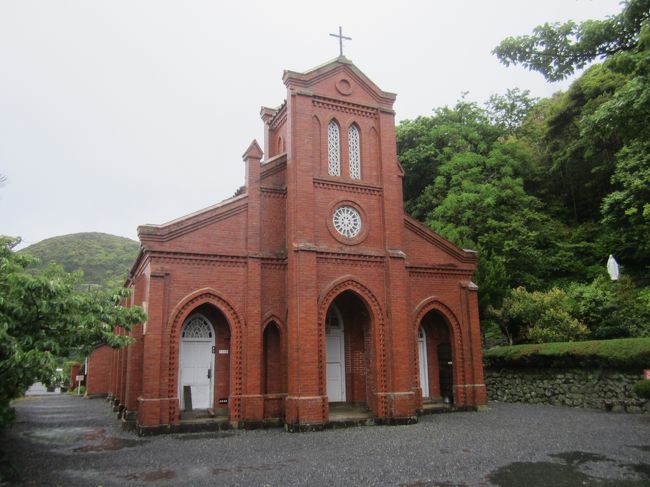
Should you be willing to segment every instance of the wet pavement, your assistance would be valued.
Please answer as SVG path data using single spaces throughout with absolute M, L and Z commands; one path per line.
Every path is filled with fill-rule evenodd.
M 122 430 L 106 402 L 67 395 L 30 396 L 16 402 L 17 423 L 0 437 L 0 451 L 4 451 L 15 469 L 0 466 L 0 472 L 13 476 L 15 485 L 79 486 L 156 485 L 252 485 L 256 486 L 321 485 L 327 486 L 382 485 L 411 487 L 494 486 L 650 486 L 650 416 L 621 414 L 539 405 L 491 403 L 486 412 L 427 415 L 416 425 L 390 427 L 359 427 L 312 433 L 289 434 L 280 429 L 245 431 L 237 430 L 140 438 Z

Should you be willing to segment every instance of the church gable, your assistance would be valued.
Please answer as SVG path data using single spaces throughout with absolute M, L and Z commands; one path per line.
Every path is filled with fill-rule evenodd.
M 405 216 L 404 220 L 403 235 L 404 250 L 406 254 L 406 258 L 409 264 L 417 266 L 423 265 L 428 266 L 432 265 L 437 266 L 449 266 L 468 269 L 468 271 L 473 271 L 476 263 L 476 252 L 461 249 L 432 231 L 411 217 Z
M 248 195 L 240 195 L 199 211 L 161 225 L 143 225 L 138 228 L 138 234 L 143 246 L 151 250 L 166 250 L 182 252 L 217 253 L 236 253 L 246 251 L 246 216 L 248 205 Z
M 288 89 L 308 90 L 316 97 L 321 97 L 325 100 L 334 99 L 350 103 L 349 110 L 362 109 L 363 106 L 377 108 L 390 111 L 397 95 L 382 90 L 375 84 L 349 60 L 342 56 L 325 64 L 304 73 L 289 71 L 284 72 L 283 80 Z

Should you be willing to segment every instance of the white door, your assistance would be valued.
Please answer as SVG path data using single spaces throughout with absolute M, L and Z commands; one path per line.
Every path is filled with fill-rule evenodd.
M 419 365 L 419 375 L 423 398 L 426 398 L 430 396 L 429 390 L 428 369 L 426 335 L 423 328 L 420 326 L 418 337 Z
M 211 326 L 207 319 L 199 315 L 194 315 L 186 323 L 182 331 L 181 338 L 179 395 L 182 409 L 186 409 L 184 387 L 189 385 L 191 389 L 191 400 L 193 409 L 206 409 L 212 407 L 213 373 L 214 368 L 213 359 L 214 334 Z
M 326 324 L 326 365 L 327 393 L 329 402 L 344 402 L 346 399 L 345 386 L 345 363 L 343 322 L 339 310 L 333 305 L 331 305 Z

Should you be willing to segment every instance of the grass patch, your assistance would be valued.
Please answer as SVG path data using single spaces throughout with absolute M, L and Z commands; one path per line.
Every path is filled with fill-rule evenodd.
M 485 362 L 488 367 L 497 368 L 542 367 L 567 368 L 577 368 L 593 366 L 600 367 L 630 369 L 637 369 L 650 368 L 650 338 L 629 338 L 621 339 L 575 342 L 564 342 L 494 347 L 484 353 Z

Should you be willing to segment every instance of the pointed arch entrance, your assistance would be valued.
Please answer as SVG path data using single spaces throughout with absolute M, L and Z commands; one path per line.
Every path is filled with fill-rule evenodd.
M 326 374 L 326 391 L 329 403 L 343 403 L 366 404 L 371 400 L 373 390 L 372 353 L 372 336 L 371 315 L 364 301 L 354 291 L 347 290 L 342 292 L 333 300 L 328 308 L 325 322 Z
M 445 316 L 435 308 L 425 314 L 420 321 L 418 329 L 418 379 L 424 401 L 442 401 L 446 403 L 454 403 L 453 387 L 454 383 L 452 336 L 449 323 Z
M 199 306 L 190 312 L 183 324 L 180 334 L 178 392 L 180 400 L 181 411 L 214 409 L 222 413 L 227 413 L 230 393 L 230 331 L 227 319 L 220 310 L 210 304 L 206 303 Z

